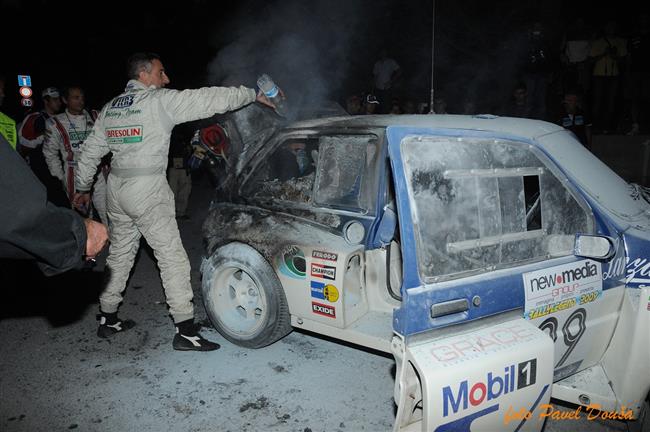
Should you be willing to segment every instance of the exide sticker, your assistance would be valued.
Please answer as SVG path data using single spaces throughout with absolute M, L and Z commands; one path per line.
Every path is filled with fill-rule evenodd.
M 311 263 L 311 276 L 325 279 L 334 280 L 336 279 L 336 267 L 315 263 Z
M 338 254 L 334 253 L 327 252 L 315 250 L 313 250 L 312 253 L 312 257 L 314 258 L 332 261 L 337 261 L 338 257 Z
M 463 380 L 458 386 L 456 390 L 450 386 L 446 386 L 442 388 L 443 408 L 443 417 L 468 409 L 470 406 L 475 407 L 481 404 L 485 401 L 491 401 L 511 392 L 530 386 L 536 383 L 536 365 L 537 359 L 531 359 L 520 363 L 516 366 L 513 364 L 504 368 L 503 373 L 497 373 L 489 372 L 484 380 L 470 384 L 467 380 Z
M 312 302 L 312 311 L 317 314 L 325 316 L 331 318 L 336 318 L 336 314 L 334 306 L 330 306 L 315 302 Z

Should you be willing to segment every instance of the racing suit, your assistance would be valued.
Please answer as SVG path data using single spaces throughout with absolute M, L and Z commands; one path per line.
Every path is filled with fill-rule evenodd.
M 50 172 L 55 177 L 62 181 L 64 188 L 71 202 L 75 193 L 74 182 L 75 170 L 84 140 L 88 137 L 92 129 L 94 122 L 93 116 L 84 110 L 82 114 L 74 115 L 66 110 L 64 112 L 50 117 L 46 123 L 45 137 L 43 141 L 43 154 Z M 97 165 L 93 174 L 97 174 L 93 190 L 92 202 L 102 222 L 107 226 L 106 195 L 106 181 L 103 172 L 97 173 Z
M 83 146 L 75 177 L 76 188 L 80 192 L 89 191 L 97 162 L 111 150 L 113 154 L 108 184 L 108 204 L 110 246 L 107 264 L 110 270 L 106 286 L 100 297 L 100 308 L 103 313 L 117 312 L 142 234 L 152 248 L 157 259 L 167 300 L 173 320 L 177 323 L 194 318 L 189 260 L 182 244 L 175 216 L 174 198 L 166 177 L 171 131 L 176 124 L 208 117 L 214 114 L 236 109 L 255 101 L 256 93 L 253 89 L 213 87 L 180 91 L 146 86 L 138 80 L 130 80 L 124 92 L 107 103 L 103 108 L 90 135 Z

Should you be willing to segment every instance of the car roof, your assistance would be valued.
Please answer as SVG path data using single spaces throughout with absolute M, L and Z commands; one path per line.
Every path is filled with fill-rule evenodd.
M 285 129 L 328 128 L 339 128 L 386 127 L 392 126 L 409 127 L 418 127 L 432 129 L 463 129 L 468 130 L 491 131 L 510 135 L 514 135 L 533 140 L 539 136 L 563 130 L 561 126 L 539 120 L 496 116 L 492 115 L 452 115 L 423 114 L 419 115 L 366 115 L 330 117 L 299 121 L 286 125 Z

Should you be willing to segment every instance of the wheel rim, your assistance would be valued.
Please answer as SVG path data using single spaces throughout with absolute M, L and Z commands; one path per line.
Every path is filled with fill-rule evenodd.
M 213 284 L 213 291 L 215 295 L 211 296 L 212 308 L 217 314 L 217 320 L 230 332 L 240 337 L 254 336 L 264 325 L 268 311 L 268 305 L 264 291 L 247 272 L 237 267 L 230 267 L 218 270 L 218 275 Z

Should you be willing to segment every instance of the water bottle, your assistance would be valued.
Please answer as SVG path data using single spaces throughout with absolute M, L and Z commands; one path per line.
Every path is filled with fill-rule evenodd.
M 260 89 L 269 99 L 276 107 L 276 111 L 279 115 L 284 116 L 286 112 L 283 99 L 280 93 L 280 89 L 267 74 L 263 74 L 257 79 L 257 84 Z

